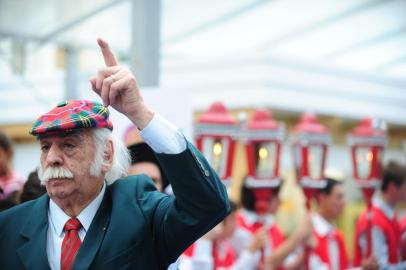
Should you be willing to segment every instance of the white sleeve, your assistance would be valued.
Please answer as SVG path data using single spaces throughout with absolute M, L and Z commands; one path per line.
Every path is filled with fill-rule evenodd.
M 156 153 L 177 154 L 183 152 L 186 148 L 186 141 L 184 137 L 177 127 L 161 116 L 157 112 L 152 119 L 144 129 L 140 131 L 140 134 L 143 139 Z

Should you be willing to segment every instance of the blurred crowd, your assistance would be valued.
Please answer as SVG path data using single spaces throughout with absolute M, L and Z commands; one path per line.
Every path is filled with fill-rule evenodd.
M 276 221 L 275 216 L 280 205 L 279 192 L 282 186 L 278 186 L 261 193 L 243 183 L 241 189 L 241 196 L 238 202 L 229 201 L 233 210 L 222 222 L 187 249 L 169 269 L 242 269 L 318 269 L 322 270 L 351 269 L 406 269 L 406 216 L 398 216 L 396 208 L 399 204 L 406 201 L 406 167 L 396 162 L 389 162 L 384 169 L 382 185 L 374 197 L 371 208 L 363 212 L 357 220 L 354 243 L 354 254 L 348 253 L 342 232 L 336 227 L 336 220 L 345 207 L 343 182 L 327 177 L 325 186 L 317 192 L 315 209 L 305 211 L 292 233 L 285 235 Z M 0 131 L 0 211 L 43 195 L 47 191 L 40 183 L 36 170 L 32 171 L 26 180 L 14 170 L 12 165 L 13 147 L 9 138 Z M 158 190 L 174 196 L 165 175 L 161 169 L 153 151 L 145 142 L 128 143 L 132 164 L 128 174 L 146 174 L 152 178 Z

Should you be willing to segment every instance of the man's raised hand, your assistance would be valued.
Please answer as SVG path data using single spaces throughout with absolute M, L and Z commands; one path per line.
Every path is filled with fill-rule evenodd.
M 99 38 L 97 41 L 102 53 L 106 67 L 99 70 L 96 76 L 92 77 L 90 80 L 92 88 L 101 98 L 105 107 L 110 105 L 114 108 L 125 115 L 136 124 L 138 128 L 142 129 L 153 118 L 153 113 L 145 106 L 134 76 L 130 71 L 118 65 L 117 61 L 107 42 Z

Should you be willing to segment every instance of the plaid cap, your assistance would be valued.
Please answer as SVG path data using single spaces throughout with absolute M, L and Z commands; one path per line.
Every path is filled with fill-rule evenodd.
M 34 124 L 30 132 L 34 136 L 46 135 L 69 132 L 85 128 L 106 128 L 113 129 L 112 123 L 109 119 L 109 112 L 107 108 L 101 104 L 96 102 L 85 100 L 74 100 L 61 102 L 57 106 L 47 113 L 39 117 Z

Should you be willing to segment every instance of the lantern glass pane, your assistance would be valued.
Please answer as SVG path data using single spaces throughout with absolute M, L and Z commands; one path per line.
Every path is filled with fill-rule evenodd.
M 355 152 L 356 158 L 357 171 L 358 177 L 362 180 L 367 180 L 369 177 L 371 172 L 371 168 L 373 157 L 373 155 L 370 147 L 357 147 L 356 150 L 356 154 Z
M 218 173 L 220 177 L 223 177 L 226 171 L 229 142 L 226 138 L 215 139 L 213 138 L 207 138 L 203 140 L 203 149 L 202 153 L 216 172 Z
M 275 170 L 276 160 L 276 154 L 277 148 L 276 143 L 272 142 L 261 142 L 255 144 L 256 177 L 261 178 L 273 178 Z
M 316 180 L 321 179 L 323 175 L 323 151 L 324 153 L 323 145 L 310 145 L 308 149 L 308 156 L 309 174 L 310 178 Z

